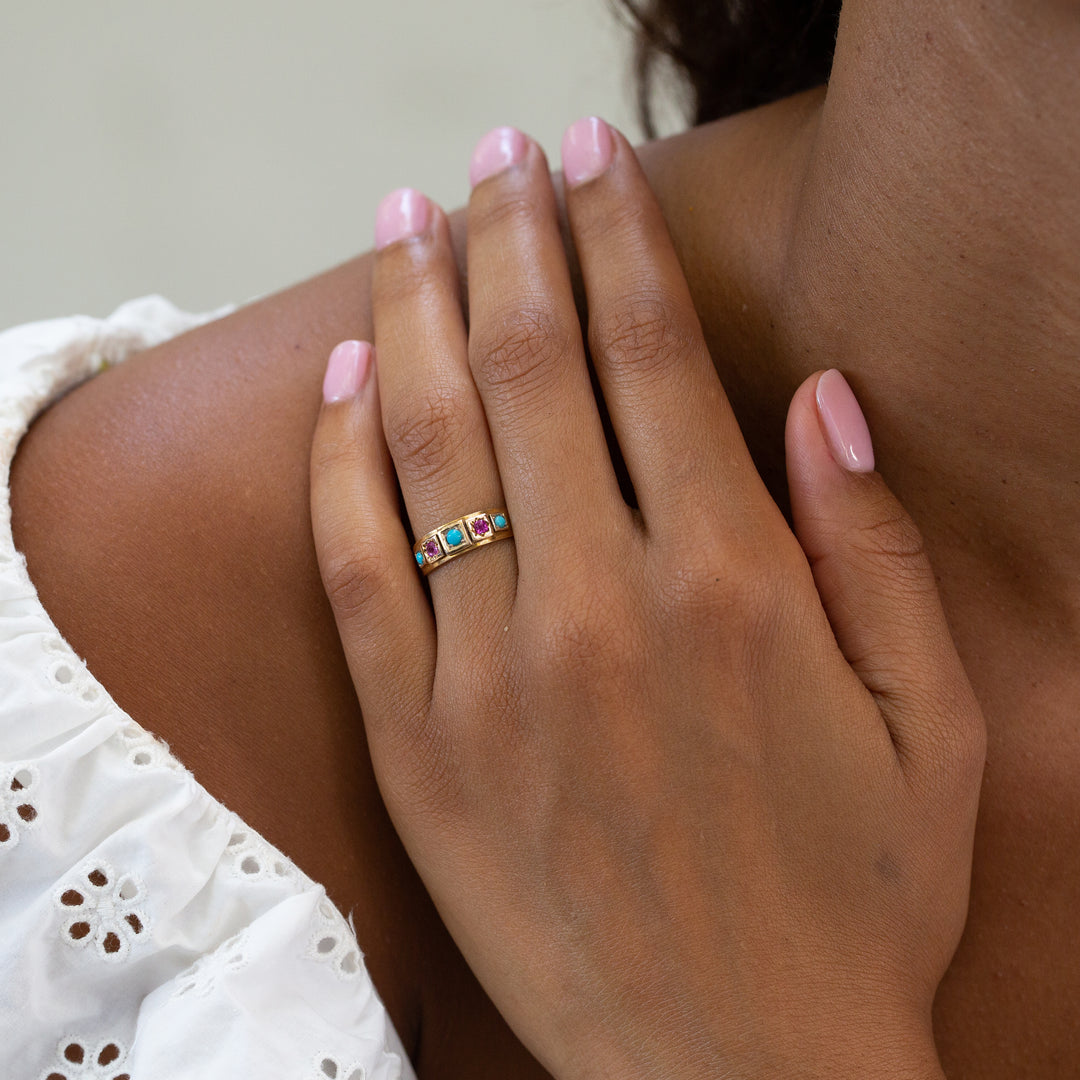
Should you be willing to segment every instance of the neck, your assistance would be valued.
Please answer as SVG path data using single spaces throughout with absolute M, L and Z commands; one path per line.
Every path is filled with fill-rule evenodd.
M 1080 18 L 1065 5 L 984 5 L 979 13 L 968 3 L 963 19 L 948 5 L 935 5 L 936 20 L 862 34 L 864 49 L 840 53 L 810 168 L 822 173 L 815 230 L 855 188 L 865 211 L 844 237 L 827 237 L 829 289 L 847 318 L 819 342 L 852 365 L 866 395 L 886 474 L 895 469 L 899 488 L 921 515 L 929 542 L 947 558 L 992 582 L 999 599 L 1044 621 L 1051 612 L 1080 639 L 1080 260 L 1080 131 L 1073 106 L 1080 97 Z M 842 93 L 850 78 L 864 89 L 857 107 Z M 925 46 L 915 51 L 905 39 L 914 33 Z M 835 117 L 829 115 L 834 91 L 840 91 Z M 886 73 L 875 81 L 866 78 L 867 69 Z
M 779 451 L 783 418 L 794 387 L 814 369 L 837 365 L 849 376 L 868 417 L 880 469 L 922 528 L 951 607 L 1004 623 L 1046 628 L 1075 654 L 1080 634 L 1080 259 L 1080 132 L 1073 111 L 1080 94 L 1080 16 L 1062 4 L 1018 16 L 997 10 L 963 21 L 944 4 L 917 20 L 908 11 L 890 27 L 862 27 L 880 5 L 863 5 L 842 26 L 831 86 L 686 135 L 702 158 L 689 199 L 669 212 L 720 372 L 773 492 L 784 490 Z

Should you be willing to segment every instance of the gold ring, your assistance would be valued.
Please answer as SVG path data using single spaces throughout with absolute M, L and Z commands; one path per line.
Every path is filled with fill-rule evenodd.
M 513 537 L 513 531 L 505 507 L 473 512 L 445 524 L 423 536 L 414 546 L 413 551 L 417 566 L 425 576 L 443 564 L 458 556 L 481 546 Z

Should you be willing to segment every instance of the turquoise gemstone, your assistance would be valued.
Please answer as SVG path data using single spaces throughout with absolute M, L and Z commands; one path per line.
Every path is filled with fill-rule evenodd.
M 418 551 L 415 555 L 416 562 L 418 566 L 423 566 L 424 561 L 423 554 Z
M 506 527 L 507 523 L 507 519 L 502 514 L 498 514 L 493 517 L 493 520 L 495 527 L 501 529 Z
M 464 538 L 461 530 L 455 527 L 447 531 L 446 536 L 447 543 L 451 546 L 455 547 L 461 544 Z

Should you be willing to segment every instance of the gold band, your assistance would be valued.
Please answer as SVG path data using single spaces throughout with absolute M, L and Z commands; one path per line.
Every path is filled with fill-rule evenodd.
M 417 566 L 425 576 L 443 564 L 458 556 L 481 546 L 513 537 L 513 530 L 505 507 L 473 512 L 445 524 L 423 536 L 414 546 L 413 551 Z

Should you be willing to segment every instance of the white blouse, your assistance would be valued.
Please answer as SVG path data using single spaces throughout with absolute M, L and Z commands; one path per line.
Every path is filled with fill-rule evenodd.
M 20 326 L 0 334 L 0 866 L 0 1075 L 7 1080 L 146 1080 L 269 1078 L 305 1080 L 416 1080 L 399 1038 L 366 970 L 354 934 L 319 885 L 209 794 L 160 741 L 121 710 L 60 635 L 42 606 L 11 535 L 9 473 L 17 444 L 35 415 L 60 394 L 105 367 L 231 310 L 191 316 L 156 295 L 127 302 L 106 319 L 76 316 Z

